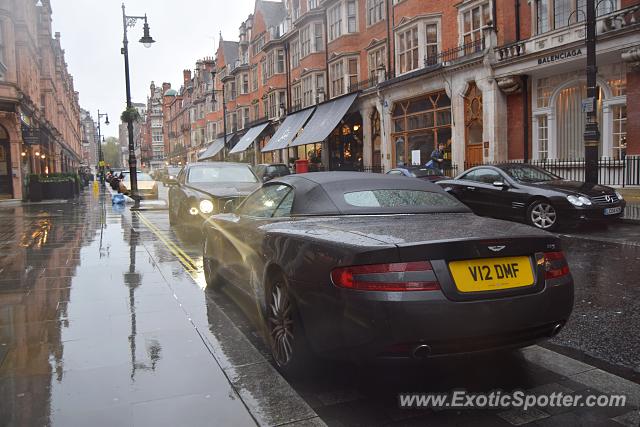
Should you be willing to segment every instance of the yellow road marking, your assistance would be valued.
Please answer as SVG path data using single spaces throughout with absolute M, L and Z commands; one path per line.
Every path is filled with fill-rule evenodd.
M 138 211 L 135 212 L 142 221 L 150 230 L 155 235 L 162 241 L 172 254 L 176 256 L 186 270 L 190 273 L 197 273 L 198 271 L 196 262 L 192 259 L 180 248 L 176 244 L 172 242 L 163 235 L 160 230 Z

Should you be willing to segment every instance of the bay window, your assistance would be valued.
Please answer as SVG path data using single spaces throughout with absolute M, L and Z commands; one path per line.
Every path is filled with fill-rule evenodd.
M 341 4 L 339 3 L 334 6 L 328 10 L 329 39 L 330 40 L 334 40 L 342 35 L 342 21 Z
M 368 53 L 368 72 L 369 78 L 379 83 L 380 72 L 379 70 L 385 68 L 384 64 L 385 62 L 386 50 L 386 46 L 382 46 L 373 50 Z
M 301 56 L 303 58 L 311 53 L 311 43 L 310 26 L 306 26 L 300 30 L 300 44 Z
M 419 66 L 418 32 L 418 27 L 416 26 L 398 34 L 398 47 L 397 45 L 399 68 L 401 74 L 417 69 Z
M 299 66 L 300 58 L 300 46 L 299 41 L 300 40 L 296 39 L 291 42 L 290 48 L 291 56 L 291 69 L 295 68 Z
M 350 57 L 346 58 L 342 58 L 330 65 L 331 97 L 336 97 L 346 93 L 353 87 L 357 85 L 359 73 L 358 57 Z
M 330 69 L 331 91 L 331 97 L 335 97 L 344 94 L 344 68 L 343 61 L 341 60 L 330 65 Z

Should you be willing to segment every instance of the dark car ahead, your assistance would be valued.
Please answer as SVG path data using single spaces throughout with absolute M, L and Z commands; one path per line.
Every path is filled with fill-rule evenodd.
M 255 173 L 265 182 L 275 178 L 285 176 L 291 173 L 287 165 L 283 164 L 259 164 L 255 166 Z
M 305 369 L 305 356 L 312 354 L 342 359 L 418 358 L 523 346 L 557 334 L 570 315 L 573 302 L 573 281 L 558 240 L 554 235 L 520 224 L 476 216 L 465 206 L 432 183 L 392 176 L 350 172 L 294 174 L 267 182 L 232 212 L 214 215 L 204 223 L 203 265 L 208 288 L 230 284 L 250 298 L 244 308 L 251 318 L 259 319 L 275 360 L 283 372 L 290 373 Z
M 170 188 L 168 193 L 169 217 L 171 225 L 183 225 L 195 227 L 199 227 L 206 218 L 213 214 L 221 212 L 227 202 L 239 204 L 246 196 L 260 186 L 261 182 L 248 165 L 241 163 L 219 162 L 203 162 L 185 166 L 178 174 L 175 180 L 169 181 Z
M 386 174 L 393 175 L 399 175 L 409 177 L 417 178 L 431 182 L 435 182 L 446 179 L 450 178 L 444 175 L 443 175 L 441 171 L 437 169 L 424 166 L 406 166 L 404 167 L 398 167 L 390 170 Z
M 171 184 L 175 184 L 175 183 L 180 172 L 183 169 L 182 166 L 170 166 L 162 171 L 161 176 L 162 181 L 164 186 Z
M 492 166 L 479 166 L 466 171 L 454 179 L 439 181 L 438 184 L 472 209 L 477 214 L 509 219 L 522 220 L 541 229 L 552 230 L 561 225 L 575 223 L 586 220 L 610 220 L 622 216 L 626 204 L 622 196 L 612 188 L 583 182 L 566 180 L 540 168 L 525 164 L 503 164 Z

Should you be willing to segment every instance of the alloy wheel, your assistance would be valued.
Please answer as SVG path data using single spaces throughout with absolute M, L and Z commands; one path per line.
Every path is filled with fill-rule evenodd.
M 276 283 L 272 289 L 269 310 L 269 320 L 271 344 L 274 357 L 279 366 L 285 366 L 290 362 L 293 356 L 294 331 L 293 330 L 293 312 L 291 302 L 286 289 L 282 283 Z
M 543 229 L 547 229 L 552 228 L 555 224 L 557 219 L 557 215 L 555 209 L 551 204 L 544 202 L 540 202 L 535 205 L 531 210 L 530 214 L 530 218 L 533 225 L 539 228 Z

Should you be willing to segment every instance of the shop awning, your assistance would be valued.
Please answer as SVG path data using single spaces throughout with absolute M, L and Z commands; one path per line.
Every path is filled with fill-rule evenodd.
M 289 114 L 265 147 L 260 151 L 265 152 L 286 148 L 288 146 L 299 131 L 305 124 L 313 112 L 315 108 L 313 107 L 302 110 L 290 115 Z
M 242 152 L 248 149 L 248 148 L 260 135 L 269 124 L 267 121 L 266 123 L 253 127 L 246 132 L 246 133 L 235 146 L 231 149 L 229 153 L 233 154 Z
M 318 105 L 312 117 L 305 127 L 301 135 L 293 141 L 290 145 L 295 146 L 322 142 L 327 138 L 347 112 L 357 97 L 357 93 L 341 97 L 320 105 Z
M 224 147 L 224 137 L 218 138 L 212 143 L 208 146 L 204 152 L 198 156 L 198 161 L 206 160 L 212 158 L 220 152 Z

